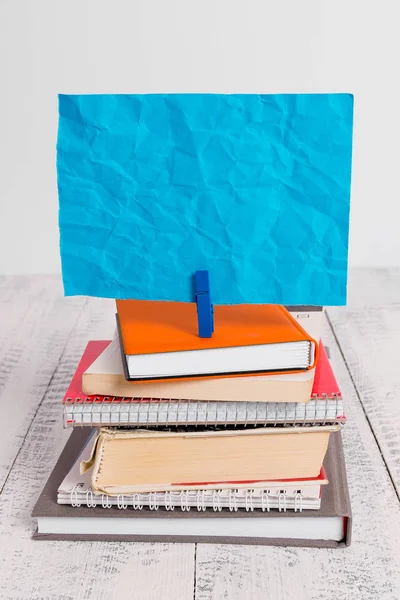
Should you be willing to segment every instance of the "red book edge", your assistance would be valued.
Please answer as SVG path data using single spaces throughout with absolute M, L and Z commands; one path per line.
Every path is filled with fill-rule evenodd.
M 175 482 L 170 485 L 175 485 L 191 487 L 200 487 L 204 485 L 233 484 L 231 485 L 240 484 L 248 484 L 263 483 L 267 484 L 276 483 L 299 483 L 299 485 L 304 482 L 314 482 L 321 485 L 328 484 L 328 480 L 324 468 L 322 467 L 318 476 L 317 477 L 301 478 L 296 478 L 273 480 L 251 480 L 229 481 L 218 481 L 196 482 L 191 483 L 181 482 Z
M 82 375 L 106 348 L 112 341 L 89 341 L 82 356 L 68 389 L 63 399 L 63 403 L 96 402 L 112 401 L 114 402 L 131 402 L 131 398 L 115 398 L 97 395 L 86 395 L 82 389 Z M 319 359 L 316 366 L 314 381 L 311 395 L 311 399 L 316 398 L 340 398 L 341 394 L 323 343 L 320 341 L 319 350 Z M 147 399 L 151 401 L 159 402 L 159 399 Z M 134 389 L 134 384 L 132 384 L 132 392 Z M 163 399 L 168 403 L 169 399 Z

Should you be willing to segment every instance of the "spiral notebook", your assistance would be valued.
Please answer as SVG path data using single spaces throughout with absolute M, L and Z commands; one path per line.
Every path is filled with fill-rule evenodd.
M 121 510 L 142 510 L 146 508 L 153 510 L 163 509 L 171 511 L 176 510 L 188 511 L 192 509 L 199 511 L 209 510 L 220 511 L 225 508 L 231 511 L 242 509 L 249 511 L 258 509 L 265 511 L 276 509 L 280 511 L 292 510 L 297 511 L 319 509 L 321 504 L 321 486 L 329 484 L 323 467 L 316 478 L 274 481 L 248 481 L 244 483 L 232 482 L 230 488 L 222 489 L 214 484 L 203 483 L 201 488 L 188 484 L 185 489 L 179 491 L 124 494 L 113 496 L 95 493 L 91 485 L 90 472 L 80 473 L 80 463 L 89 460 L 95 432 L 86 441 L 71 469 L 58 488 L 57 499 L 58 504 L 68 504 L 77 508 L 81 506 L 110 508 L 114 506 Z
M 331 437 L 324 465 L 329 484 L 322 486 L 321 510 L 313 510 L 303 507 L 301 511 L 287 510 L 268 510 L 264 498 L 264 510 L 252 510 L 250 500 L 237 510 L 222 507 L 208 510 L 187 509 L 186 500 L 183 501 L 184 510 L 159 507 L 156 511 L 154 495 L 141 510 L 130 510 L 125 497 L 116 499 L 117 505 L 106 509 L 99 504 L 92 506 L 90 493 L 80 507 L 57 503 L 58 489 L 74 463 L 92 432 L 89 428 L 79 428 L 73 432 L 62 453 L 34 508 L 32 516 L 37 519 L 37 529 L 32 538 L 39 540 L 69 540 L 214 543 L 269 545 L 286 546 L 331 547 L 350 545 L 352 520 L 341 437 L 340 432 Z
M 169 426 L 192 426 L 197 424 L 223 426 L 228 425 L 296 425 L 344 423 L 346 419 L 341 394 L 323 344 L 320 343 L 319 360 L 316 367 L 310 402 L 224 402 L 179 400 L 136 397 L 119 397 L 88 395 L 82 391 L 82 375 L 109 345 L 109 341 L 89 341 L 63 401 L 64 415 L 64 426 L 99 426 L 103 425 L 153 427 L 158 425 Z

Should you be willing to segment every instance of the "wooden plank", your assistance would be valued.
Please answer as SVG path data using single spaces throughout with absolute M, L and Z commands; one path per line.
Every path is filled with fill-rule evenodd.
M 0 277 L 0 303 L 1 325 L 0 350 L 0 407 L 3 425 L 0 440 L 0 494 L 8 474 L 38 407 L 44 395 L 66 345 L 69 336 L 86 302 L 84 298 L 63 298 L 60 278 L 56 276 L 42 277 Z
M 53 378 L 35 417 L 3 490 L 0 505 L 0 598 L 72 600 L 92 598 L 98 600 L 120 599 L 171 598 L 191 599 L 193 595 L 194 545 L 142 544 L 71 542 L 35 542 L 31 540 L 33 524 L 30 514 L 38 496 L 71 431 L 63 430 L 61 418 L 61 400 L 82 351 L 88 339 L 109 338 L 115 327 L 114 307 L 112 301 L 106 300 L 90 299 L 72 331 Z M 26 341 L 34 349 L 34 338 L 29 337 Z M 65 310 L 62 318 L 69 318 Z
M 400 387 L 399 364 L 400 316 L 400 269 L 376 269 L 374 270 L 359 270 L 352 272 L 348 306 L 344 308 L 329 308 L 328 315 L 364 409 L 400 498 Z
M 330 349 L 332 363 L 344 396 L 348 421 L 343 431 L 346 458 L 354 518 L 353 543 L 349 548 L 333 550 L 288 549 L 267 547 L 223 546 L 198 545 L 196 563 L 196 600 L 205 600 L 225 598 L 241 600 L 246 597 L 254 599 L 277 598 L 281 600 L 341 600 L 345 598 L 396 600 L 400 597 L 400 509 L 396 495 L 340 352 L 329 327 L 325 323 L 323 339 Z
M 400 268 L 354 268 L 349 270 L 348 287 L 348 300 L 347 307 L 338 309 L 339 311 L 359 307 L 387 304 L 400 304 Z M 331 307 L 328 311 L 332 311 Z
M 9 477 L 0 504 L 0 598 L 70 599 L 82 598 L 188 598 L 193 596 L 193 546 L 153 544 L 35 543 L 30 540 L 32 526 L 30 511 L 69 433 L 61 429 L 60 399 L 87 339 L 109 337 L 114 326 L 113 307 L 109 301 L 91 300 L 70 336 L 62 358 Z M 309 599 L 368 598 L 396 599 L 400 597 L 398 560 L 400 535 L 398 506 L 388 476 L 359 402 L 329 330 L 324 336 L 331 349 L 332 359 L 347 403 L 349 420 L 344 437 L 355 521 L 353 546 L 349 549 L 333 551 L 199 545 L 197 550 L 196 598 L 305 598 Z M 385 293 L 380 289 L 371 291 L 372 302 L 382 302 Z M 8 337 L 11 329 L 18 330 L 16 319 L 6 323 Z M 395 290 L 391 289 L 387 295 L 389 303 L 397 304 Z M 358 297 L 358 311 L 366 302 L 365 297 Z M 378 280 L 382 285 L 388 276 L 379 272 Z M 7 369 L 4 373 L 4 382 L 9 378 Z M 360 362 L 366 358 L 360 353 Z

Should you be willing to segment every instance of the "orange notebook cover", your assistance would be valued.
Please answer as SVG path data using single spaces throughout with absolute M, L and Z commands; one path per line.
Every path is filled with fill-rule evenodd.
M 197 324 L 196 303 L 165 302 L 130 300 L 116 300 L 120 332 L 124 355 L 136 355 L 235 347 L 308 341 L 314 345 L 314 361 L 308 368 L 314 367 L 317 359 L 318 344 L 311 338 L 283 306 L 277 305 L 219 305 L 214 307 L 215 329 L 212 338 L 199 338 Z
M 188 303 L 130 300 L 116 300 L 118 316 L 121 330 L 124 350 L 126 354 L 146 354 L 181 351 L 288 342 L 305 341 L 315 342 L 282 305 L 218 305 L 214 307 L 215 329 L 212 338 L 200 338 L 198 334 L 196 304 Z

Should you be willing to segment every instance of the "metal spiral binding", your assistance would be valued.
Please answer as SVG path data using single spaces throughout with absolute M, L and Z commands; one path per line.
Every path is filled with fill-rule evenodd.
M 236 494 L 235 493 L 233 490 L 230 490 L 229 493 L 228 501 L 229 505 L 229 510 L 232 512 L 237 512 Z
M 340 394 L 325 394 L 319 397 L 314 394 L 309 403 L 273 403 L 253 402 L 235 402 L 193 401 L 164 399 L 160 400 L 140 398 L 115 398 L 117 397 L 67 399 L 64 404 L 64 427 L 77 426 L 125 426 L 146 428 L 147 427 L 172 426 L 179 425 L 185 427 L 194 426 L 247 427 L 251 425 L 275 427 L 293 425 L 302 426 L 332 423 L 345 423 L 345 416 L 338 414 L 340 404 L 342 400 Z M 314 405 L 309 404 L 314 401 Z
M 263 490 L 257 495 L 255 489 L 243 490 L 234 489 L 228 490 L 198 490 L 194 491 L 186 490 L 174 492 L 153 492 L 146 494 L 135 493 L 131 495 L 121 494 L 114 497 L 115 502 L 111 503 L 111 497 L 104 494 L 96 495 L 91 488 L 86 491 L 82 492 L 83 496 L 79 496 L 79 485 L 71 489 L 69 502 L 72 507 L 79 507 L 83 504 L 90 508 L 94 508 L 99 505 L 106 510 L 114 506 L 120 510 L 125 510 L 129 508 L 140 511 L 147 507 L 152 511 L 156 511 L 162 508 L 168 511 L 172 511 L 177 507 L 184 512 L 189 512 L 193 506 L 199 512 L 203 512 L 208 509 L 218 513 L 225 509 L 235 513 L 242 508 L 247 512 L 252 512 L 257 509 L 263 512 L 271 512 L 271 499 L 278 502 L 277 511 L 286 513 L 288 495 L 287 490 L 279 490 L 278 494 L 273 494 L 270 489 Z M 293 512 L 302 512 L 303 497 L 300 489 L 291 498 L 294 502 Z
M 189 512 L 191 508 L 188 502 L 188 492 L 186 491 L 182 491 L 180 496 L 181 506 L 181 510 Z
M 111 508 L 112 506 L 111 502 L 110 501 L 108 496 L 104 495 L 102 495 L 101 498 L 102 507 L 105 508 Z
M 204 490 L 200 490 L 197 496 L 197 509 L 200 513 L 200 511 L 205 511 L 206 509 L 205 503 L 204 500 Z
M 294 512 L 302 512 L 302 495 L 300 491 L 298 491 L 295 495 L 294 499 L 295 501 Z
M 158 510 L 159 506 L 157 502 L 157 498 L 155 493 L 154 492 L 149 494 L 149 506 L 150 510 Z
M 117 496 L 117 505 L 119 509 L 126 509 L 128 506 L 129 505 L 125 502 L 124 495 L 122 494 Z
M 250 491 L 246 492 L 245 501 L 245 506 L 246 512 L 250 511 L 253 512 L 254 508 L 253 509 L 252 497 L 252 493 L 253 492 Z
M 175 507 L 172 503 L 172 501 L 171 492 L 166 492 L 165 495 L 165 509 L 171 511 L 172 511 L 176 508 Z
M 281 490 L 278 496 L 278 497 L 279 509 L 278 507 L 279 512 L 286 512 L 286 492 L 285 490 Z
M 70 498 L 70 502 L 71 506 L 76 507 L 80 507 L 81 505 L 78 499 L 78 496 L 76 486 L 75 486 L 73 490 L 71 492 Z
M 143 509 L 143 505 L 140 501 L 140 494 L 136 494 L 138 493 L 132 495 L 132 506 L 134 510 L 141 510 Z
M 268 513 L 270 511 L 269 500 L 269 496 L 268 491 L 264 491 L 261 496 L 262 511 L 265 512 L 265 509 Z
M 93 492 L 90 490 L 89 489 L 86 493 L 86 504 L 89 508 L 97 506 L 96 505 L 96 501 L 95 503 L 94 498 L 95 498 Z
M 212 497 L 212 507 L 215 513 L 216 511 L 220 512 L 222 511 L 222 507 L 220 501 L 220 496 L 217 490 L 215 490 Z

